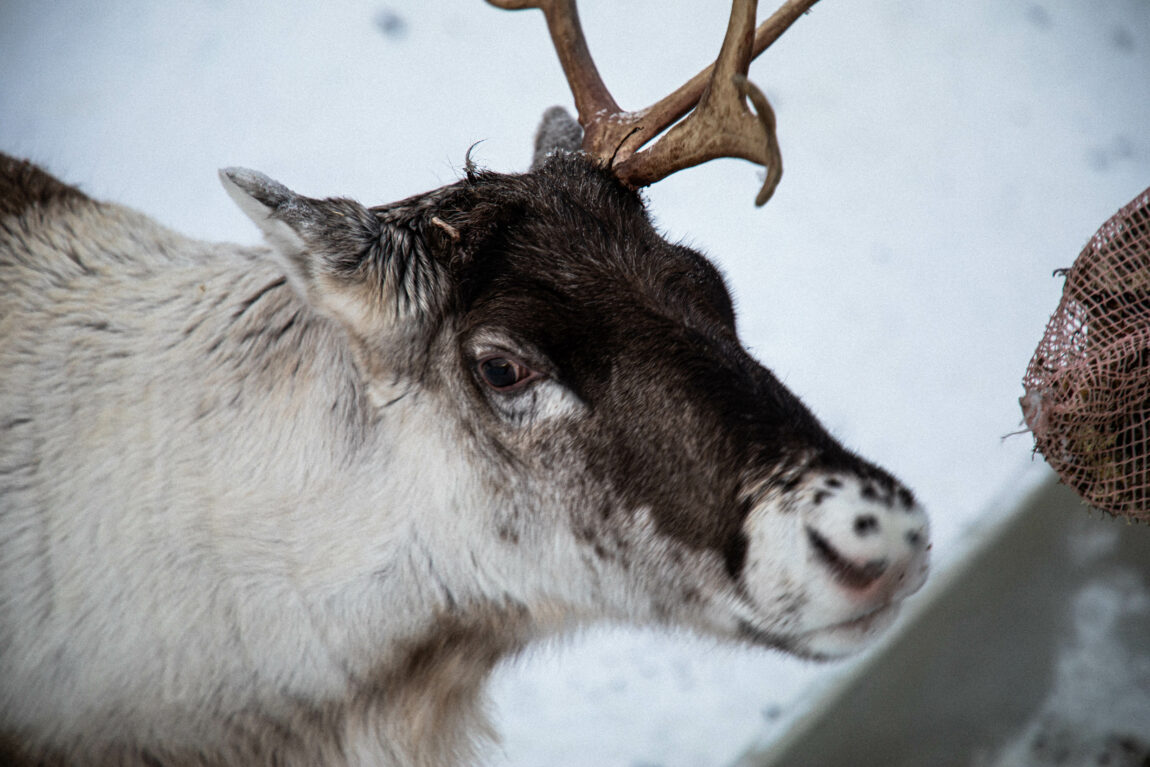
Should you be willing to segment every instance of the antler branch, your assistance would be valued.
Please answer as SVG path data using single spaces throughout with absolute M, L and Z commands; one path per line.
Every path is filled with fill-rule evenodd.
M 621 109 L 608 91 L 592 60 L 578 18 L 574 0 L 487 0 L 492 4 L 504 9 L 542 8 L 555 46 L 575 99 L 580 123 L 584 129 L 583 149 L 611 167 L 622 181 L 636 187 L 649 185 L 676 171 L 720 157 L 739 157 L 764 165 L 769 171 L 755 203 L 760 206 L 769 199 L 782 176 L 781 155 L 777 142 L 774 113 L 765 95 L 746 78 L 750 62 L 768 47 L 819 0 L 785 0 L 782 6 L 756 29 L 754 25 L 757 0 L 734 0 L 727 30 L 717 61 L 648 109 L 629 112 Z M 642 148 L 666 129 L 667 133 L 648 149 Z M 747 98 L 753 103 L 755 115 L 746 106 Z

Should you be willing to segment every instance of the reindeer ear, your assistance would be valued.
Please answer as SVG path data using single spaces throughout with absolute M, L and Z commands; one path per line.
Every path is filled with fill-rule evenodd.
M 224 188 L 241 209 L 262 231 L 265 237 L 289 267 L 289 277 L 298 289 L 303 287 L 311 270 L 306 257 L 308 246 L 299 229 L 306 227 L 306 222 L 318 214 L 307 205 L 309 201 L 278 182 L 254 170 L 233 167 L 219 170 L 219 175 Z
M 583 129 L 563 107 L 553 106 L 545 112 L 536 133 L 534 153 L 531 169 L 534 170 L 540 167 L 549 155 L 557 151 L 575 152 L 581 149 L 583 137 Z
M 241 209 L 259 226 L 278 257 L 294 289 L 313 307 L 366 333 L 374 333 L 419 308 L 425 308 L 429 301 L 412 302 L 411 285 L 430 286 L 438 283 L 427 274 L 436 267 L 415 227 L 399 227 L 381 222 L 378 216 L 355 201 L 341 198 L 315 199 L 302 196 L 263 174 L 244 168 L 227 168 L 220 171 L 222 184 Z M 390 304 L 393 311 L 384 311 Z

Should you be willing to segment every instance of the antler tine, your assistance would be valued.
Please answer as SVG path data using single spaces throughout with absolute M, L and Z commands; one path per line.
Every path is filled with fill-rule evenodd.
M 712 78 L 716 64 L 711 64 L 699 72 L 679 88 L 644 111 L 649 127 L 634 133 L 626 143 L 630 151 L 623 150 L 628 156 L 656 135 L 687 114 L 698 103 L 703 92 Z M 755 30 L 750 60 L 754 60 L 776 41 L 792 24 L 812 7 L 819 0 L 787 0 Z
M 535 7 L 543 11 L 553 43 L 575 100 L 579 122 L 585 130 L 584 147 L 596 142 L 595 126 L 603 124 L 605 117 L 623 113 L 604 83 L 591 56 L 578 16 L 575 0 L 486 0 L 490 4 L 509 11 Z
M 663 137 L 648 149 L 634 152 L 616 166 L 617 175 L 632 186 L 647 186 L 678 170 L 721 157 L 739 157 L 766 166 L 767 176 L 756 200 L 756 205 L 763 205 L 775 191 L 782 174 L 781 153 L 778 146 L 773 112 L 766 97 L 746 77 L 750 62 L 817 0 L 789 0 L 759 28 L 762 34 L 753 33 L 756 0 L 734 0 L 726 36 L 715 64 L 651 108 L 651 131 L 657 131 L 677 120 L 698 81 L 705 81 L 697 105 L 686 117 L 671 127 Z M 755 116 L 748 110 L 744 99 L 749 97 L 755 107 Z

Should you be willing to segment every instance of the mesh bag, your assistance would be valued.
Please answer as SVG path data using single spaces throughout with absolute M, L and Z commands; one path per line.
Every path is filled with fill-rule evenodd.
M 1114 515 L 1150 522 L 1150 192 L 1148 188 L 1105 223 L 1086 245 L 1067 274 L 1062 297 L 1022 380 L 1026 394 L 1020 399 L 1026 423 L 1035 438 L 1035 447 L 1065 482 L 1093 506 Z

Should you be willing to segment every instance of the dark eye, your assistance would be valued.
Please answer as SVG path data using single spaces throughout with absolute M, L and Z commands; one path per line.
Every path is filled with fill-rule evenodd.
M 494 389 L 501 391 L 507 391 L 534 379 L 540 377 L 537 373 L 516 360 L 508 357 L 493 356 L 482 359 L 478 363 L 478 369 L 481 377 L 485 383 Z

